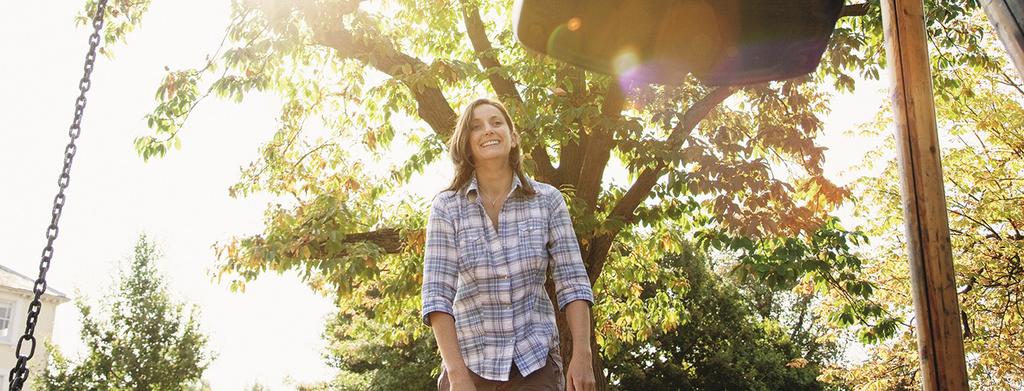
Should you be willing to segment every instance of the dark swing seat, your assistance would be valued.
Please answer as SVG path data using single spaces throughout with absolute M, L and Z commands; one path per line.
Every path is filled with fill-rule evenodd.
M 692 74 L 708 85 L 739 85 L 791 78 L 812 72 L 817 67 L 843 7 L 842 0 L 521 0 L 515 6 L 515 32 L 521 43 L 529 49 L 590 70 L 644 82 L 673 84 L 683 82 L 688 74 Z

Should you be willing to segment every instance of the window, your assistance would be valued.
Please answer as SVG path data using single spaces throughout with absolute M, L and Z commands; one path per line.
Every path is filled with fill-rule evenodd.
M 4 301 L 0 301 L 0 339 L 8 340 L 12 333 L 12 328 L 14 308 L 14 303 Z

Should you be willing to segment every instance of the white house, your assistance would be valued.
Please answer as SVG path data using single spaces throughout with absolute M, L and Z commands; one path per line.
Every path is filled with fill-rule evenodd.
M 28 307 L 34 295 L 33 290 L 35 279 L 26 276 L 0 265 L 0 377 L 3 390 L 7 388 L 9 373 L 17 361 L 15 351 L 18 341 L 25 330 Z M 48 353 L 45 347 L 45 341 L 50 341 L 53 329 L 56 306 L 69 301 L 69 297 L 48 285 L 46 292 L 41 298 L 42 306 L 34 334 L 37 340 L 35 355 L 29 363 L 30 377 L 24 389 L 31 390 L 34 377 L 40 374 L 48 359 Z

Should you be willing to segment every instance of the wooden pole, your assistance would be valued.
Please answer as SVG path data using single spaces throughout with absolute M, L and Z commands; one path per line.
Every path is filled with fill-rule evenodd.
M 1007 51 L 1019 75 L 1024 79 L 1024 2 L 1017 0 L 983 0 L 981 1 L 989 20 Z
M 891 91 L 901 178 L 901 192 L 904 209 L 905 225 L 919 348 L 924 389 L 928 391 L 953 391 L 968 390 L 966 368 L 953 266 L 931 80 L 924 25 L 923 0 L 882 0 L 883 25 L 891 80 Z

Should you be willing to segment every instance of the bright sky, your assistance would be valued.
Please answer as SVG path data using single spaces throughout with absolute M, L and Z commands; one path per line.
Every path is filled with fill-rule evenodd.
M 133 139 L 146 131 L 143 116 L 155 106 L 153 95 L 167 65 L 172 69 L 200 65 L 205 54 L 216 48 L 229 15 L 228 2 L 155 0 L 142 28 L 129 35 L 129 45 L 117 47 L 115 61 L 101 57 L 97 64 L 59 236 L 49 286 L 78 297 L 75 291 L 95 299 L 106 291 L 119 262 L 124 263 L 139 233 L 149 233 L 161 246 L 166 255 L 160 261 L 174 296 L 201 307 L 201 324 L 217 357 L 205 375 L 215 390 L 238 390 L 257 382 L 275 389 L 295 389 L 283 383 L 288 378 L 304 382 L 328 379 L 334 371 L 322 360 L 324 319 L 332 309 L 330 301 L 311 292 L 294 275 L 268 275 L 249 285 L 245 294 L 230 293 L 226 286 L 212 283 L 208 271 L 215 258 L 210 245 L 236 235 L 260 232 L 266 198 L 230 199 L 226 188 L 237 180 L 240 167 L 257 157 L 257 147 L 273 133 L 277 112 L 274 98 L 253 96 L 240 105 L 211 99 L 195 112 L 184 136 L 184 149 L 145 164 L 134 152 Z M 0 262 L 29 276 L 36 273 L 60 166 L 89 31 L 74 27 L 73 18 L 82 0 L 25 2 L 0 14 L 0 51 L 4 59 L 0 66 L 0 195 Z M 63 349 L 74 353 L 80 348 L 78 311 L 69 303 L 58 309 L 54 340 Z
M 176 0 L 154 2 L 140 29 L 130 34 L 128 44 L 116 47 L 114 61 L 101 57 L 97 64 L 54 259 L 48 278 L 50 286 L 74 296 L 97 298 L 107 292 L 119 263 L 124 264 L 139 233 L 147 233 L 160 245 L 165 255 L 159 262 L 175 298 L 200 306 L 200 322 L 217 356 L 205 376 L 215 390 L 241 390 L 257 382 L 276 390 L 293 389 L 295 383 L 330 379 L 334 371 L 324 363 L 322 329 L 332 307 L 330 301 L 312 292 L 293 275 L 265 275 L 239 295 L 210 280 L 209 269 L 215 259 L 210 245 L 233 236 L 260 232 L 267 198 L 230 199 L 226 189 L 238 179 L 239 168 L 256 158 L 258 146 L 274 132 L 277 100 L 269 96 L 250 95 L 241 105 L 210 98 L 195 112 L 183 134 L 183 149 L 145 164 L 136 154 L 131 141 L 146 131 L 144 117 L 155 105 L 153 95 L 167 65 L 170 69 L 196 66 L 219 44 L 229 13 L 227 1 Z M 89 32 L 84 27 L 74 28 L 73 17 L 80 8 L 82 0 L 63 0 L 19 3 L 0 14 L 0 82 L 0 263 L 28 275 L 35 276 L 52 202 Z M 863 83 L 856 94 L 837 97 L 822 143 L 830 148 L 826 167 L 833 177 L 858 160 L 871 143 L 848 138 L 842 131 L 873 116 L 885 95 L 879 91 L 885 82 Z M 79 353 L 79 312 L 69 303 L 58 308 L 54 339 L 65 353 Z

